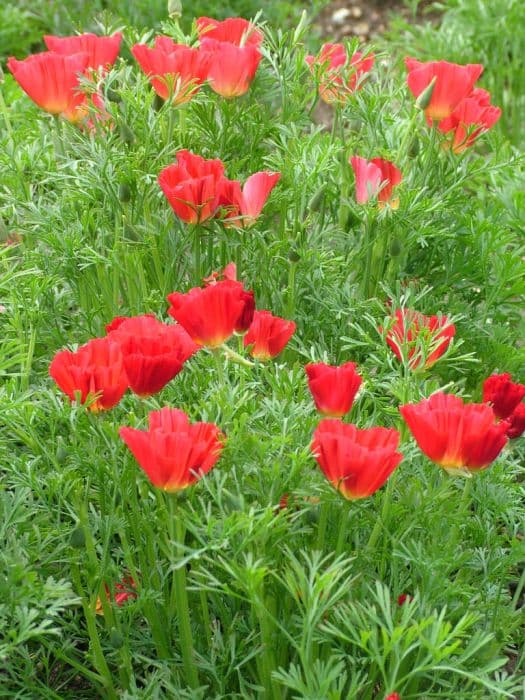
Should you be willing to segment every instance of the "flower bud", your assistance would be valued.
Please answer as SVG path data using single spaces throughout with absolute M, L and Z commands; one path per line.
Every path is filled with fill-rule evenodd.
M 71 534 L 70 539 L 70 544 L 73 548 L 80 549 L 85 548 L 85 533 L 83 527 L 80 525 L 78 525 Z
M 155 111 L 159 111 L 163 106 L 165 101 L 164 100 L 164 99 L 157 94 L 156 93 L 153 102 L 153 108 Z
M 110 87 L 106 92 L 106 96 L 109 101 L 116 103 L 120 103 L 122 100 L 120 94 Z
M 121 203 L 128 203 L 131 199 L 131 191 L 129 185 L 126 183 L 120 183 L 118 190 L 118 197 Z
M 168 0 L 168 5 L 167 3 L 169 17 L 174 18 L 180 17 L 182 14 L 182 4 L 181 0 Z
M 58 437 L 57 442 L 57 447 L 55 455 L 55 458 L 58 464 L 63 464 L 67 458 L 68 452 L 62 437 Z
M 431 101 L 434 90 L 435 84 L 436 84 L 437 76 L 434 76 L 429 84 L 418 97 L 415 102 L 416 108 L 421 110 L 425 110 L 429 105 Z
M 115 649 L 119 649 L 123 646 L 124 642 L 124 638 L 120 631 L 115 628 L 112 628 L 110 634 L 109 640 L 111 645 Z
M 319 211 L 322 202 L 324 198 L 324 194 L 326 189 L 326 184 L 322 184 L 318 189 L 311 198 L 308 205 L 308 209 L 315 212 Z
M 298 263 L 301 258 L 301 257 L 295 248 L 291 248 L 288 254 L 288 259 L 293 263 Z
M 402 250 L 401 242 L 396 238 L 395 238 L 391 241 L 390 246 L 390 253 L 391 257 L 395 257 L 399 256 Z

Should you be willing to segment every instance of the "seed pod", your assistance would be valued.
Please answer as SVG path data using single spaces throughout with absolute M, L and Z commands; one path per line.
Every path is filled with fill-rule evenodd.
M 70 544 L 73 548 L 80 549 L 85 548 L 85 533 L 83 527 L 80 525 L 78 525 L 71 534 L 70 539 Z
M 118 197 L 121 203 L 128 203 L 131 199 L 131 189 L 127 183 L 120 183 L 118 190 Z

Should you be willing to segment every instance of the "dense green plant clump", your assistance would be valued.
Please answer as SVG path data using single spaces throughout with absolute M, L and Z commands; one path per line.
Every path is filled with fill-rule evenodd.
M 461 45 L 449 39 L 462 28 L 468 0 L 456 3 L 426 48 L 413 38 L 408 51 L 354 44 L 316 47 L 306 15 L 289 31 L 278 27 L 292 5 L 270 12 L 238 40 L 214 40 L 199 13 L 218 19 L 257 13 L 253 2 L 218 9 L 206 2 L 169 17 L 164 3 L 118 3 L 99 26 L 80 26 L 112 37 L 118 57 L 90 67 L 85 58 L 58 58 L 52 49 L 42 61 L 84 61 L 68 104 L 50 100 L 40 81 L 25 84 L 23 60 L 33 46 L 42 51 L 42 32 L 71 33 L 67 11 L 34 17 L 30 5 L 7 3 L 0 15 L 28 31 L 10 36 L 7 53 L 14 53 L 0 88 L 0 697 L 14 698 L 518 698 L 524 671 L 524 438 L 517 435 L 518 413 L 523 405 L 523 158 L 513 112 L 522 95 L 516 78 L 500 82 L 515 56 L 471 36 Z M 196 74 L 188 82 L 146 62 L 155 59 L 172 66 L 174 51 L 183 51 Z M 476 112 L 466 127 L 460 105 Z

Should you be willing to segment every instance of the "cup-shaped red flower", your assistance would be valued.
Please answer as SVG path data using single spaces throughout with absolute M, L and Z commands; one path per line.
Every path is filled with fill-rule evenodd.
M 122 320 L 115 329 L 111 331 L 109 337 L 120 345 L 130 389 L 139 396 L 144 397 L 157 393 L 182 370 L 184 362 L 198 350 L 198 346 L 193 342 L 182 326 L 165 324 L 150 315 L 143 315 Z
M 260 171 L 248 177 L 242 189 L 239 182 L 226 179 L 222 180 L 218 201 L 218 208 L 225 221 L 237 226 L 250 227 L 255 224 L 270 194 L 280 178 L 280 173 L 265 171 Z
M 477 87 L 469 96 L 464 98 L 457 106 L 449 117 L 440 121 L 438 125 L 439 130 L 447 135 L 446 145 L 456 153 L 460 153 L 473 144 L 481 134 L 487 131 L 499 120 L 502 112 L 500 108 L 490 104 L 490 95 L 487 91 Z
M 251 45 L 237 46 L 231 43 L 204 37 L 201 41 L 201 51 L 209 56 L 210 63 L 208 73 L 208 81 L 213 91 L 222 96 L 229 99 L 243 95 L 248 91 L 257 71 L 262 56 L 257 46 Z
M 121 582 L 115 583 L 113 600 L 118 607 L 122 607 L 129 599 L 137 598 L 136 584 L 132 576 L 124 576 Z M 101 599 L 97 598 L 95 610 L 96 614 L 103 615 L 104 611 Z M 104 584 L 107 600 L 111 602 L 111 592 L 108 585 Z
M 510 439 L 515 439 L 520 437 L 525 431 L 525 403 L 520 403 L 506 420 L 508 427 L 506 433 Z
M 305 369 L 307 375 L 309 388 L 314 400 L 317 410 L 324 415 L 332 417 L 341 417 L 350 411 L 357 393 L 363 380 L 356 371 L 356 363 L 348 362 L 340 366 L 332 366 L 324 363 L 306 364 Z
M 387 343 L 400 361 L 408 361 L 409 368 L 413 370 L 428 369 L 446 352 L 455 334 L 455 325 L 450 322 L 447 316 L 426 316 L 416 310 L 405 309 L 397 309 L 391 320 L 386 338 Z
M 399 199 L 393 196 L 393 189 L 402 182 L 402 175 L 400 171 L 392 162 L 379 158 L 375 158 L 370 161 L 358 156 L 354 156 L 349 159 L 355 175 L 356 193 L 356 199 L 359 204 L 365 204 L 371 199 L 377 197 L 380 207 L 384 207 L 388 203 L 392 209 L 397 209 L 399 205 Z
M 163 169 L 159 175 L 158 181 L 161 188 L 176 215 L 182 220 L 192 224 L 201 223 L 213 217 L 217 209 L 221 183 L 224 178 L 224 165 L 220 159 L 207 160 L 186 150 L 182 150 L 176 153 L 176 163 Z
M 132 53 L 149 80 L 156 93 L 165 100 L 170 98 L 174 106 L 187 102 L 196 94 L 207 77 L 211 58 L 197 49 L 185 45 L 177 44 L 167 37 L 156 37 L 155 47 L 151 48 L 144 44 L 137 44 L 133 46 Z
M 80 88 L 79 75 L 84 73 L 89 63 L 89 56 L 85 53 L 79 53 L 72 55 L 63 55 L 49 51 L 32 55 L 21 61 L 11 57 L 7 63 L 9 69 L 20 86 L 33 101 L 41 108 L 48 113 L 61 116 L 72 122 L 77 122 L 84 118 L 87 112 L 87 98 Z
M 308 55 L 306 61 L 313 75 L 319 82 L 319 95 L 328 104 L 336 102 L 342 103 L 346 101 L 350 95 L 362 86 L 363 78 L 372 69 L 375 59 L 373 54 L 364 55 L 358 51 L 349 57 L 346 47 L 342 44 L 327 43 L 322 46 L 320 53 L 316 56 Z
M 369 496 L 380 488 L 403 459 L 403 455 L 396 451 L 399 444 L 400 435 L 397 430 L 380 427 L 375 427 L 362 430 L 351 424 L 346 424 L 337 419 L 323 419 L 315 430 L 311 447 L 312 453 L 326 477 L 346 499 L 357 499 Z
M 296 330 L 296 326 L 295 322 L 291 321 L 275 316 L 268 310 L 254 311 L 253 320 L 244 338 L 244 346 L 249 348 L 250 355 L 256 359 L 263 361 L 269 360 L 277 356 L 285 347 Z
M 431 460 L 452 473 L 467 473 L 485 468 L 496 459 L 507 442 L 506 431 L 507 425 L 504 421 L 497 423 L 495 415 L 491 407 L 486 404 L 466 403 L 459 397 L 440 392 L 416 404 L 407 404 L 400 407 L 400 411 L 420 449 Z
M 511 415 L 521 402 L 525 396 L 525 385 L 513 382 L 509 373 L 491 375 L 483 383 L 483 402 L 490 403 L 495 414 L 500 419 L 506 419 Z
M 429 124 L 450 117 L 461 101 L 472 93 L 475 83 L 483 71 L 483 66 L 479 64 L 461 65 L 444 61 L 436 61 L 424 63 L 412 58 L 405 58 L 405 64 L 408 71 L 407 82 L 409 88 L 415 98 L 419 97 L 435 78 L 435 82 L 429 104 L 424 108 Z
M 200 40 L 207 38 L 216 40 L 222 42 L 228 42 L 240 47 L 248 45 L 251 46 L 260 47 L 263 41 L 263 34 L 254 24 L 243 18 L 231 18 L 221 21 L 207 17 L 199 17 L 196 21 L 197 29 Z
M 193 484 L 213 468 L 219 458 L 226 438 L 215 424 L 202 422 L 190 423 L 187 415 L 181 410 L 165 407 L 149 414 L 149 429 L 145 431 L 123 426 L 118 433 L 154 486 L 169 492 L 179 491 Z
M 110 36 L 100 36 L 90 33 L 66 37 L 59 37 L 51 35 L 44 36 L 44 41 L 48 49 L 53 52 L 64 55 L 71 55 L 79 53 L 86 53 L 88 57 L 87 67 L 96 70 L 100 68 L 106 69 L 113 66 L 119 53 L 122 39 L 122 34 L 117 32 Z
M 123 356 L 119 344 L 110 338 L 106 337 L 94 339 L 82 346 L 75 352 L 65 350 L 57 353 L 50 364 L 49 373 L 61 390 L 73 401 L 79 396 L 80 403 L 89 402 L 89 410 L 96 412 L 110 409 L 118 403 L 128 387 L 128 381 L 124 368 Z
M 241 282 L 229 280 L 221 280 L 206 286 L 193 288 L 185 294 L 175 292 L 166 297 L 171 305 L 168 312 L 187 332 L 195 343 L 216 349 L 229 339 L 235 332 L 240 333 L 247 331 L 253 319 L 254 311 L 254 299 L 253 292 L 245 290 Z

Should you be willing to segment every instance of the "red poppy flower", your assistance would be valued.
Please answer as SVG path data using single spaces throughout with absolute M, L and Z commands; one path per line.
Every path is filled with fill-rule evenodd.
M 405 64 L 408 71 L 407 82 L 409 88 L 416 99 L 427 88 L 434 78 L 436 79 L 430 101 L 424 111 L 431 126 L 433 121 L 440 121 L 450 117 L 461 101 L 472 93 L 476 81 L 480 76 L 483 70 L 483 66 L 479 64 L 461 65 L 444 61 L 437 61 L 424 63 L 412 58 L 405 58 Z
M 354 425 L 344 423 L 337 419 L 323 419 L 316 428 L 311 446 L 312 453 L 327 478 L 346 499 L 364 498 L 371 495 L 382 486 L 404 457 L 397 450 L 400 436 L 397 430 L 378 427 L 361 430 Z
M 511 375 L 507 373 L 490 375 L 483 383 L 483 402 L 490 403 L 496 416 L 500 419 L 505 419 L 509 417 L 521 402 L 525 396 L 525 385 L 512 382 Z
M 356 187 L 356 199 L 359 204 L 364 204 L 377 195 L 380 207 L 384 207 L 387 202 L 392 209 L 397 209 L 399 205 L 399 198 L 393 198 L 393 188 L 402 182 L 402 175 L 400 171 L 393 163 L 379 158 L 375 158 L 370 161 L 358 156 L 354 156 L 349 159 L 355 175 Z
M 455 153 L 460 153 L 473 144 L 480 135 L 490 129 L 499 119 L 502 113 L 501 109 L 490 104 L 490 93 L 480 88 L 476 88 L 469 96 L 464 98 L 457 106 L 449 117 L 439 122 L 438 129 L 449 137 L 446 143 L 450 146 Z
M 385 700 L 401 700 L 400 695 L 397 693 L 392 693 L 387 696 L 386 696 Z
M 266 361 L 277 356 L 284 348 L 297 328 L 295 322 L 291 321 L 272 315 L 270 311 L 254 311 L 253 320 L 244 338 L 244 347 L 250 346 L 250 355 L 255 358 L 261 361 Z
M 166 297 L 171 305 L 167 312 L 183 326 L 195 343 L 212 348 L 218 347 L 228 340 L 235 332 L 245 332 L 249 327 L 253 319 L 254 311 L 254 301 L 253 292 L 244 290 L 243 283 L 229 280 L 222 280 L 204 287 L 197 287 L 184 294 L 175 292 Z
M 508 425 L 504 422 L 497 423 L 495 415 L 491 407 L 486 404 L 464 403 L 461 398 L 440 392 L 416 404 L 407 404 L 400 407 L 400 411 L 414 438 L 425 455 L 442 467 L 452 472 L 484 469 L 500 454 L 507 441 L 505 434 Z
M 520 403 L 510 416 L 506 420 L 508 426 L 506 434 L 510 439 L 515 439 L 521 436 L 525 431 L 525 403 Z
M 94 339 L 82 346 L 75 352 L 65 350 L 57 353 L 50 364 L 49 373 L 59 387 L 72 401 L 76 400 L 76 395 L 80 394 L 80 403 L 93 400 L 89 406 L 89 410 L 96 412 L 110 409 L 118 403 L 128 387 L 128 380 L 124 369 L 123 358 L 119 345 L 110 338 L 106 337 Z
M 354 92 L 362 86 L 363 76 L 370 72 L 374 64 L 375 58 L 373 54 L 364 55 L 360 52 L 355 52 L 352 56 L 348 56 L 346 47 L 342 44 L 325 43 L 317 56 L 309 55 L 305 58 L 311 71 L 319 81 L 319 95 L 326 103 L 343 102 Z
M 71 55 L 79 53 L 85 53 L 89 56 L 87 67 L 96 70 L 113 66 L 119 53 L 122 37 L 121 32 L 117 32 L 111 36 L 100 36 L 90 33 L 66 37 L 59 37 L 51 35 L 44 36 L 44 41 L 48 49 L 53 52 L 63 55 Z
M 163 169 L 159 175 L 158 180 L 161 188 L 176 215 L 182 220 L 192 224 L 205 222 L 216 213 L 218 199 L 221 183 L 224 177 L 224 165 L 220 159 L 207 160 L 186 150 L 176 152 L 176 163 Z
M 115 584 L 114 589 L 114 601 L 117 606 L 121 607 L 130 599 L 137 598 L 136 585 L 134 579 L 130 576 L 125 576 L 122 581 Z M 102 603 L 100 597 L 96 601 L 95 613 L 100 615 L 104 614 Z M 107 600 L 111 602 L 111 592 L 108 585 L 104 584 Z
M 387 343 L 401 362 L 407 361 L 411 370 L 430 368 L 446 351 L 455 334 L 455 327 L 446 316 L 426 316 L 420 312 L 408 309 L 397 309 L 388 330 L 386 338 Z
M 242 189 L 239 182 L 226 179 L 222 180 L 218 202 L 218 206 L 224 210 L 226 222 L 233 218 L 231 223 L 249 227 L 255 224 L 272 190 L 279 180 L 281 174 L 267 171 L 260 171 L 248 177 Z
M 120 345 L 124 361 L 124 366 L 131 390 L 139 396 L 144 397 L 157 393 L 182 370 L 184 362 L 198 350 L 198 346 L 193 342 L 182 326 L 165 324 L 150 315 L 126 318 L 110 333 L 110 337 Z
M 204 37 L 201 41 L 201 51 L 209 55 L 210 61 L 208 75 L 209 84 L 213 91 L 226 98 L 232 98 L 240 96 L 247 92 L 254 78 L 262 56 L 258 48 L 253 45 L 236 46 L 235 44 Z
M 200 40 L 207 38 L 216 40 L 220 42 L 226 42 L 231 43 L 239 47 L 246 46 L 252 46 L 259 48 L 263 41 L 263 34 L 255 25 L 242 18 L 229 18 L 223 21 L 220 21 L 206 17 L 201 17 L 196 20 L 197 29 Z
M 156 93 L 165 100 L 171 98 L 173 104 L 176 105 L 184 103 L 191 99 L 199 90 L 202 84 L 207 78 L 210 61 L 210 57 L 197 49 L 181 44 L 177 44 L 167 37 L 155 37 L 155 47 L 151 48 L 144 44 L 135 44 L 131 50 L 133 55 L 148 78 Z
M 356 371 L 356 363 L 348 362 L 340 366 L 332 366 L 324 363 L 308 364 L 304 367 L 308 378 L 309 388 L 314 399 L 317 410 L 324 415 L 332 417 L 341 417 L 350 411 L 356 395 L 361 385 L 362 379 Z
M 79 75 L 84 73 L 89 63 L 89 56 L 85 53 L 80 53 L 73 55 L 63 55 L 52 52 L 44 52 L 32 55 L 21 61 L 11 57 L 7 63 L 9 69 L 20 86 L 33 101 L 41 108 L 47 112 L 56 115 L 60 115 L 72 122 L 77 122 L 84 118 L 87 112 L 87 98 L 80 88 Z
M 398 605 L 401 606 L 406 602 L 410 602 L 413 600 L 413 596 L 410 596 L 412 595 L 405 593 L 403 593 L 398 596 L 397 601 Z
M 218 427 L 211 423 L 198 422 L 191 425 L 186 414 L 181 410 L 165 407 L 149 414 L 149 429 L 144 431 L 122 426 L 118 434 L 126 444 L 143 470 L 154 485 L 169 492 L 182 490 L 193 484 L 213 468 L 219 458 L 224 445 L 225 437 Z

